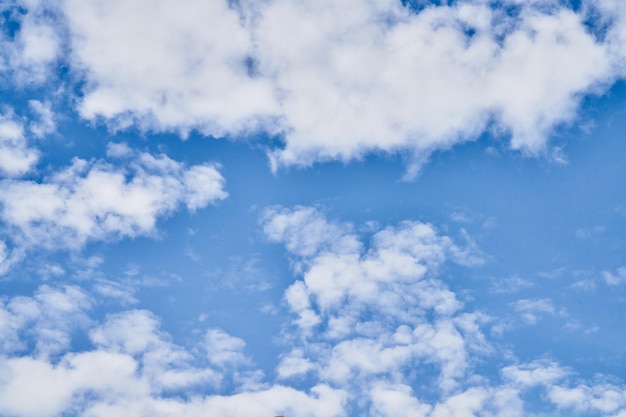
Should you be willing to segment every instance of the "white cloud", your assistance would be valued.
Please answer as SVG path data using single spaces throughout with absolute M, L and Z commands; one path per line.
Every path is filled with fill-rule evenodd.
M 134 295 L 135 289 L 130 285 L 110 280 L 102 279 L 98 279 L 96 283 L 94 284 L 93 289 L 99 296 L 117 300 L 124 304 L 135 304 L 139 302 Z
M 0 304 L 0 354 L 10 354 L 23 351 L 29 347 L 27 340 L 33 340 L 35 354 L 44 357 L 57 354 L 66 350 L 70 344 L 72 331 L 78 328 L 86 326 L 89 322 L 86 312 L 92 305 L 92 300 L 86 293 L 76 286 L 66 286 L 58 288 L 43 285 L 37 291 L 33 297 L 20 296 L 12 298 L 5 304 Z
M 136 416 L 147 415 L 169 417 L 184 415 L 206 416 L 225 415 L 251 416 L 285 414 L 298 417 L 331 417 L 343 415 L 343 407 L 346 397 L 345 393 L 322 384 L 312 387 L 310 393 L 279 385 L 250 387 L 248 379 L 256 374 L 241 379 L 241 392 L 230 395 L 218 395 L 220 380 L 226 375 L 211 368 L 199 348 L 187 349 L 172 342 L 170 336 L 160 329 L 160 322 L 151 312 L 144 310 L 131 310 L 107 316 L 103 323 L 92 328 L 89 334 L 93 347 L 72 353 L 67 346 L 54 361 L 45 355 L 34 356 L 26 355 L 12 356 L 6 349 L 0 356 L 0 414 L 24 417 L 51 417 L 63 414 L 94 417 L 115 415 Z M 30 320 L 39 320 L 51 311 L 63 311 L 70 321 L 78 318 L 71 306 L 81 304 L 67 298 L 74 291 L 70 286 L 57 291 L 46 286 L 40 288 L 34 297 L 19 297 L 12 300 L 6 309 L 0 309 L 0 327 L 5 325 L 6 312 Z M 214 328 L 208 332 L 207 340 L 214 351 L 208 353 L 217 364 L 232 363 L 232 357 L 225 358 L 224 352 L 236 352 L 244 342 Z M 31 336 L 37 339 L 44 337 L 47 327 L 33 326 Z M 57 327 L 60 316 L 50 316 Z M 42 304 L 50 306 L 46 311 L 41 309 Z M 202 341 L 198 347 L 207 345 Z M 4 327 L 1 334 L 6 335 Z
M 7 110 L 4 114 L 0 115 L 0 173 L 5 176 L 14 177 L 20 176 L 30 171 L 39 158 L 39 152 L 28 146 L 28 142 L 24 131 L 24 127 L 20 120 L 15 117 L 12 110 Z
M 204 349 L 206 349 L 207 357 L 211 363 L 218 366 L 235 365 L 247 364 L 249 361 L 242 352 L 245 346 L 245 342 L 241 339 L 230 335 L 221 329 L 209 329 L 205 335 Z
M 504 377 L 514 383 L 525 387 L 539 385 L 550 385 L 565 378 L 569 373 L 554 362 L 548 361 L 537 361 L 526 364 L 520 365 L 514 365 L 503 368 L 502 372 Z
M 626 388 L 606 381 L 599 375 L 594 380 L 582 384 L 578 378 L 572 378 L 572 372 L 563 368 L 556 363 L 548 361 L 535 361 L 527 364 L 509 366 L 503 369 L 503 375 L 515 385 L 523 390 L 529 387 L 542 387 L 545 391 L 547 400 L 559 409 L 565 410 L 576 415 L 600 415 L 605 416 L 620 415 L 626 405 Z
M 22 1 L 27 9 L 21 31 L 5 52 L 11 65 L 41 81 L 61 50 L 74 75 L 86 82 L 77 106 L 83 118 L 107 121 L 115 130 L 133 125 L 145 130 L 180 132 L 184 137 L 193 128 L 208 136 L 236 135 L 261 129 L 284 138 L 284 148 L 269 150 L 274 166 L 311 163 L 330 159 L 351 160 L 369 152 L 409 152 L 416 162 L 424 161 L 430 152 L 490 133 L 511 138 L 510 147 L 532 154 L 557 155 L 548 148 L 548 137 L 556 126 L 574 121 L 583 96 L 602 92 L 626 71 L 622 63 L 626 53 L 625 8 L 616 0 L 589 0 L 599 11 L 599 19 L 585 7 L 578 12 L 558 3 L 516 2 L 518 13 L 508 14 L 507 3 L 462 0 L 449 5 L 431 5 L 416 13 L 397 0 L 301 1 L 278 0 L 233 2 L 185 0 L 179 3 L 111 0 L 67 0 L 57 3 Z M 607 37 L 595 37 L 589 24 L 608 24 Z
M 64 0 L 61 7 L 68 23 L 71 52 L 70 61 L 74 68 L 82 71 L 88 83 L 79 106 L 80 114 L 89 119 L 100 117 L 113 120 L 116 127 L 125 127 L 134 122 L 143 129 L 177 131 L 184 135 L 191 129 L 196 129 L 207 135 L 221 135 L 246 131 L 254 127 L 264 119 L 277 113 L 278 106 L 273 97 L 273 91 L 267 80 L 249 76 L 246 61 L 252 52 L 253 45 L 248 31 L 236 10 L 225 1 L 202 2 L 187 0 L 174 3 L 166 1 L 80 0 Z
M 75 158 L 70 166 L 46 178 L 41 182 L 18 180 L 5 180 L 0 183 L 0 217 L 15 234 L 15 238 L 20 244 L 54 248 L 63 247 L 78 248 L 90 240 L 96 240 L 154 234 L 158 217 L 166 216 L 183 204 L 190 210 L 195 210 L 227 197 L 227 193 L 223 190 L 224 180 L 215 166 L 206 164 L 188 167 L 163 155 L 154 156 L 146 153 L 138 153 L 121 168 L 102 161 L 88 161 Z
M 221 375 L 208 367 L 196 367 L 192 365 L 196 358 L 183 348 L 172 343 L 167 335 L 159 329 L 160 324 L 157 318 L 147 310 L 133 310 L 109 316 L 104 324 L 90 332 L 90 338 L 96 347 L 111 352 L 127 354 L 136 358 L 141 365 L 142 375 L 149 380 L 153 391 L 157 392 L 174 389 L 190 387 L 201 383 L 216 386 L 220 383 Z
M 373 407 L 377 415 L 384 416 L 409 417 L 426 417 L 432 408 L 427 404 L 420 403 L 413 395 L 411 388 L 405 385 L 391 385 L 381 384 L 374 387 L 371 392 Z
M 0 49 L 0 57 L 3 61 L 0 70 L 9 75 L 11 81 L 19 85 L 38 84 L 45 82 L 51 74 L 51 67 L 59 57 L 61 46 L 61 37 L 58 31 L 58 21 L 53 20 L 49 2 L 26 0 L 17 3 L 24 8 L 20 11 L 16 5 L 2 4 L 0 8 L 8 14 L 4 16 L 19 26 L 14 38 L 9 38 L 6 34 L 2 35 L 2 45 Z
M 519 300 L 514 303 L 515 311 L 519 313 L 526 323 L 533 325 L 536 323 L 540 315 L 550 315 L 554 316 L 556 312 L 551 300 L 546 298 L 534 300 L 526 299 Z
M 293 2 L 278 0 L 268 3 L 253 33 L 258 39 L 262 72 L 269 74 L 284 93 L 281 103 L 288 127 L 285 149 L 275 155 L 277 164 L 310 163 L 318 159 L 349 159 L 360 156 L 364 151 L 408 149 L 418 153 L 447 147 L 464 140 L 474 139 L 494 122 L 497 129 L 512 133 L 511 147 L 538 153 L 543 149 L 551 129 L 557 124 L 573 119 L 580 95 L 608 81 L 611 76 L 608 51 L 587 33 L 579 15 L 565 8 L 557 8 L 547 13 L 527 2 L 516 19 L 482 2 L 459 2 L 451 6 L 428 7 L 416 15 L 392 1 L 364 2 Z M 581 55 L 590 60 L 582 63 Z M 475 32 L 470 38 L 466 30 Z M 293 36 L 295 26 L 299 35 Z
M 361 245 L 354 236 L 348 233 L 351 227 L 347 225 L 341 225 L 328 222 L 322 214 L 314 208 L 298 206 L 293 210 L 282 207 L 272 207 L 265 210 L 262 219 L 265 234 L 272 241 L 285 243 L 286 248 L 292 253 L 304 257 L 312 256 L 322 251 L 335 253 L 352 252 L 359 249 Z
M 534 285 L 532 281 L 522 278 L 518 276 L 513 276 L 508 278 L 494 278 L 493 280 L 491 292 L 499 294 L 509 294 L 516 293 L 524 289 L 530 288 Z
M 314 364 L 309 360 L 304 357 L 304 352 L 300 349 L 294 349 L 282 358 L 277 368 L 277 371 L 279 379 L 287 379 L 296 376 L 302 376 L 306 374 L 314 368 Z
M 66 414 L 87 417 L 102 417 L 111 415 L 146 416 L 283 415 L 301 417 L 335 417 L 358 414 L 380 417 L 450 417 L 455 416 L 524 417 L 527 393 L 540 390 L 540 407 L 574 415 L 616 416 L 626 408 L 625 387 L 599 375 L 587 382 L 556 363 L 547 360 L 503 366 L 500 378 L 481 376 L 473 366 L 495 352 L 480 330 L 486 322 L 494 320 L 479 312 L 465 312 L 464 306 L 437 275 L 447 261 L 454 260 L 453 242 L 424 223 L 404 222 L 395 227 L 367 231 L 371 239 L 355 234 L 349 225 L 330 222 L 316 210 L 302 207 L 292 210 L 273 208 L 262 217 L 268 233 L 284 244 L 300 242 L 306 251 L 294 243 L 290 250 L 298 258 L 299 278 L 284 294 L 296 317 L 295 326 L 286 327 L 282 338 L 286 348 L 276 368 L 276 382 L 269 381 L 245 353 L 245 341 L 216 328 L 194 333 L 198 339 L 185 337 L 186 345 L 180 345 L 163 329 L 158 317 L 148 310 L 132 310 L 109 314 L 104 319 L 92 320 L 85 313 L 96 309 L 97 298 L 73 286 L 41 286 L 34 295 L 5 299 L 0 307 L 0 414 L 24 417 L 49 417 Z M 333 246 L 319 236 L 309 240 L 292 235 L 313 230 L 343 231 L 328 238 L 348 241 L 352 244 Z M 316 286 L 312 271 L 325 263 L 339 287 L 327 284 Z M 319 321 L 299 329 L 302 309 L 310 311 Z M 80 351 L 72 351 L 72 336 L 77 332 L 86 332 Z M 354 287 L 380 285 L 379 300 Z M 343 274 L 354 274 L 358 276 L 351 287 L 342 287 Z M 98 294 L 98 285 L 112 283 L 98 278 L 91 292 Z M 293 288 L 299 289 L 302 300 L 291 300 Z M 307 219 L 317 225 L 317 229 L 306 228 Z M 137 275 L 137 267 L 132 267 L 128 275 Z M 337 292 L 343 294 L 339 302 L 334 297 Z M 280 219 L 275 225 L 270 212 Z M 323 303 L 327 291 L 331 301 Z M 342 268 L 330 267 L 337 261 Z M 39 401 L 24 400 L 35 396 Z
M 479 328 L 484 318 L 476 313 L 460 314 L 461 302 L 435 275 L 446 259 L 454 260 L 461 250 L 448 237 L 438 235 L 431 225 L 406 220 L 395 227 L 388 227 L 374 233 L 367 244 L 348 225 L 329 221 L 317 210 L 307 207 L 298 207 L 292 210 L 274 207 L 266 210 L 262 218 L 265 232 L 270 240 L 284 243 L 289 252 L 299 259 L 296 269 L 303 276 L 286 290 L 285 299 L 297 318 L 293 321 L 305 342 L 284 359 L 277 370 L 283 379 L 313 371 L 323 380 L 342 386 L 391 374 L 399 378 L 406 366 L 417 361 L 437 365 L 440 369 L 438 384 L 444 392 L 454 389 L 469 367 L 468 353 L 489 350 Z
M 34 136 L 38 138 L 41 138 L 56 131 L 56 117 L 51 107 L 51 104 L 47 102 L 43 102 L 36 100 L 30 100 L 28 104 L 37 117 L 36 121 L 30 123 L 29 129 Z
M 615 273 L 609 272 L 607 271 L 603 271 L 602 275 L 604 279 L 607 284 L 613 286 L 622 284 L 626 282 L 626 267 L 619 267 Z
M 485 355 L 503 354 L 487 341 L 481 329 L 485 323 L 498 320 L 477 312 L 463 312 L 464 306 L 437 276 L 446 261 L 455 261 L 454 243 L 447 237 L 439 235 L 430 225 L 406 221 L 397 226 L 374 231 L 369 241 L 356 234 L 352 226 L 327 220 L 318 210 L 301 206 L 292 210 L 274 207 L 266 211 L 262 220 L 268 239 L 282 243 L 298 261 L 294 266 L 300 278 L 285 291 L 285 299 L 296 317 L 283 337 L 290 342 L 290 351 L 282 357 L 277 369 L 278 378 L 286 381 L 303 379 L 332 384 L 350 393 L 352 407 L 373 416 L 441 417 L 464 416 L 521 417 L 530 413 L 530 409 L 558 410 L 575 415 L 617 415 L 626 405 L 626 392 L 622 386 L 600 380 L 584 382 L 573 372 L 550 360 L 502 366 L 500 379 L 480 375 L 473 366 Z M 527 323 L 535 323 L 541 314 L 557 315 L 551 299 L 521 299 L 513 306 Z M 527 392 L 538 389 L 542 392 L 540 400 L 528 400 Z M 510 361 L 512 355 L 505 353 L 505 361 Z M 431 371 L 433 366 L 438 370 L 433 378 Z

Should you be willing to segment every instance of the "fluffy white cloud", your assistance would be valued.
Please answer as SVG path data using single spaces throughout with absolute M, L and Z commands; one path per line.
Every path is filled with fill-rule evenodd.
M 33 297 L 15 297 L 4 303 L 0 303 L 0 354 L 9 354 L 31 349 L 27 341 L 33 340 L 35 355 L 46 357 L 65 351 L 70 345 L 72 331 L 78 328 L 85 327 L 89 322 L 86 312 L 92 305 L 91 297 L 79 288 L 74 286 L 66 286 L 59 288 L 55 288 L 44 285 L 39 288 Z
M 172 1 L 76 0 L 65 0 L 60 3 L 70 31 L 71 65 L 84 73 L 87 83 L 79 108 L 82 115 L 89 119 L 100 117 L 113 120 L 116 127 L 124 127 L 134 123 L 145 129 L 177 131 L 184 135 L 191 129 L 196 129 L 206 134 L 220 136 L 227 133 L 236 133 L 254 128 L 269 116 L 275 117 L 278 111 L 272 88 L 266 79 L 249 76 L 249 67 L 253 46 L 246 24 L 235 9 L 225 1 L 198 2 L 193 0 Z
M 3 21 L 9 21 L 11 25 L 19 26 L 19 30 L 15 32 L 14 36 L 4 31 L 0 37 L 2 44 L 0 48 L 0 71 L 7 75 L 11 82 L 21 85 L 29 85 L 42 83 L 47 80 L 51 73 L 52 66 L 59 56 L 62 45 L 58 22 L 50 12 L 50 2 L 35 0 L 26 0 L 17 2 L 3 2 L 0 7 L 4 14 Z
M 223 364 L 234 363 L 232 354 L 241 348 L 243 341 L 217 329 L 211 329 L 197 347 L 187 349 L 172 342 L 170 336 L 160 329 L 160 321 L 147 310 L 132 310 L 109 315 L 103 323 L 92 328 L 89 332 L 92 348 L 73 353 L 67 344 L 56 358 L 51 359 L 46 355 L 12 355 L 13 346 L 0 353 L 0 414 L 24 417 L 50 417 L 59 415 L 92 416 L 108 416 L 112 415 L 173 417 L 184 415 L 204 416 L 227 415 L 249 416 L 285 414 L 298 417 L 330 417 L 342 415 L 345 393 L 325 385 L 316 385 L 309 393 L 280 385 L 265 386 L 255 389 L 241 389 L 240 393 L 218 396 L 220 380 L 226 375 L 210 367 L 209 363 Z M 29 333 L 22 336 L 21 340 L 42 340 L 50 329 L 65 329 L 64 321 L 76 324 L 80 319 L 76 309 L 87 308 L 82 301 L 87 296 L 70 286 L 56 289 L 44 286 L 39 289 L 34 297 L 16 297 L 0 310 L 0 331 L 7 345 L 7 322 L 12 328 L 8 332 L 30 328 Z M 33 320 L 46 321 L 47 325 L 30 326 Z
M 559 409 L 564 410 L 575 415 L 587 415 L 591 414 L 605 416 L 622 415 L 626 406 L 626 387 L 608 381 L 599 376 L 593 381 L 582 382 L 572 377 L 572 372 L 561 367 L 554 362 L 536 361 L 526 364 L 509 366 L 503 369 L 503 375 L 514 384 L 522 389 L 538 386 L 545 390 L 547 400 Z
M 146 153 L 134 153 L 124 161 L 125 167 L 116 166 L 101 160 L 93 161 L 74 159 L 72 165 L 38 182 L 22 180 L 5 180 L 0 182 L 0 217 L 15 235 L 15 240 L 27 246 L 37 245 L 51 248 L 66 247 L 77 248 L 91 240 L 154 234 L 158 218 L 169 214 L 182 204 L 192 211 L 227 197 L 227 193 L 223 190 L 224 180 L 215 166 L 207 164 L 188 167 L 163 155 L 154 156 Z
M 305 206 L 293 209 L 273 208 L 266 210 L 262 219 L 265 232 L 271 240 L 283 242 L 288 250 L 298 259 L 297 270 L 303 276 L 285 291 L 285 300 L 297 317 L 294 322 L 305 342 L 283 358 L 278 368 L 281 377 L 287 378 L 313 371 L 323 380 L 346 386 L 358 381 L 366 385 L 373 378 L 389 375 L 402 379 L 404 368 L 414 363 L 434 364 L 440 368 L 438 383 L 444 393 L 454 389 L 469 369 L 469 352 L 486 352 L 489 348 L 479 328 L 486 318 L 478 313 L 461 313 L 462 304 L 436 275 L 443 262 L 461 251 L 448 237 L 439 235 L 431 225 L 407 221 L 396 227 L 388 227 L 374 233 L 368 244 L 363 243 L 350 225 L 330 222 L 317 210 Z
M 477 312 L 464 312 L 463 304 L 438 276 L 446 261 L 454 261 L 460 249 L 447 236 L 441 236 L 431 225 L 408 221 L 370 233 L 369 240 L 356 233 L 351 225 L 327 220 L 318 210 L 306 207 L 291 209 L 272 207 L 262 215 L 263 229 L 270 240 L 283 243 L 294 259 L 295 272 L 302 277 L 285 291 L 285 300 L 296 317 L 285 335 L 291 350 L 282 356 L 277 369 L 278 377 L 283 380 L 308 380 L 333 384 L 351 393 L 351 405 L 361 413 L 378 417 L 441 417 L 462 416 L 521 417 L 530 413 L 526 405 L 528 391 L 540 389 L 542 393 L 541 407 L 558 415 L 617 415 L 626 405 L 625 388 L 609 380 L 582 381 L 575 373 L 547 360 L 502 366 L 499 378 L 481 376 L 473 366 L 487 356 L 495 362 L 503 360 L 497 346 L 488 342 L 481 329 L 490 322 L 498 320 Z M 550 299 L 523 299 L 513 304 L 516 311 L 529 323 L 535 323 L 539 315 L 557 313 Z M 434 381 L 431 374 L 433 366 L 439 371 Z
M 9 110 L 0 116 L 0 172 L 3 176 L 14 177 L 22 175 L 29 171 L 39 159 L 39 152 L 31 147 L 30 148 L 25 134 L 24 127 L 20 120 L 13 114 L 12 110 Z
M 444 149 L 488 132 L 511 137 L 511 147 L 533 153 L 544 152 L 549 135 L 556 125 L 573 121 L 583 95 L 601 92 L 624 72 L 621 64 L 626 53 L 626 31 L 622 30 L 626 12 L 618 0 L 590 0 L 595 8 L 583 7 L 578 12 L 555 2 L 516 2 L 458 1 L 450 5 L 432 4 L 417 12 L 395 0 L 304 1 L 274 0 L 269 1 L 159 2 L 110 0 L 66 0 L 55 3 L 25 1 L 28 12 L 15 42 L 23 66 L 43 68 L 58 57 L 60 33 L 67 33 L 62 49 L 69 51 L 64 58 L 85 84 L 78 111 L 87 119 L 104 119 L 118 129 L 134 125 L 147 130 L 180 132 L 184 137 L 192 128 L 208 135 L 238 134 L 259 129 L 282 135 L 285 147 L 271 151 L 274 166 L 311 163 L 329 159 L 349 160 L 374 151 L 409 151 L 418 162 L 435 149 Z M 609 25 L 606 37 L 593 35 L 594 26 Z M 52 16 L 57 15 L 56 27 L 51 28 Z M 53 13 L 41 13 L 51 7 Z
M 41 138 L 56 131 L 56 118 L 50 103 L 36 100 L 29 100 L 29 106 L 36 116 L 36 120 L 30 123 L 29 128 L 30 132 L 36 137 Z
M 159 321 L 151 312 L 143 310 L 132 310 L 110 316 L 103 326 L 93 329 L 90 333 L 90 338 L 96 347 L 111 352 L 122 353 L 136 358 L 141 367 L 142 374 L 149 382 L 152 391 L 158 393 L 167 390 L 192 387 L 201 383 L 215 387 L 219 385 L 222 375 L 207 367 L 193 367 L 194 357 L 183 348 L 170 342 L 167 335 L 159 330 Z
M 498 349 L 487 341 L 481 330 L 492 319 L 478 312 L 466 312 L 464 305 L 438 276 L 447 261 L 455 259 L 456 244 L 428 224 L 410 222 L 357 234 L 352 226 L 327 220 L 319 211 L 304 206 L 291 210 L 275 207 L 266 211 L 262 219 L 266 234 L 289 248 L 299 278 L 285 291 L 285 299 L 296 318 L 281 336 L 286 348 L 276 368 L 279 384 L 264 375 L 244 352 L 245 341 L 218 328 L 192 332 L 197 338 L 186 337 L 186 345 L 180 345 L 163 329 L 157 316 L 147 310 L 120 311 L 95 321 L 87 315 L 98 302 L 95 296 L 74 286 L 42 286 L 32 295 L 1 300 L 0 310 L 0 414 L 22 417 L 50 417 L 58 415 L 101 417 L 112 415 L 145 416 L 283 415 L 299 417 L 336 417 L 355 414 L 377 417 L 447 417 L 458 416 L 521 417 L 529 414 L 524 401 L 529 393 L 541 392 L 541 407 L 558 415 L 595 415 L 613 417 L 626 411 L 626 390 L 623 385 L 601 375 L 586 381 L 554 362 L 546 360 L 503 366 L 499 375 L 481 376 L 474 365 L 486 358 L 500 361 Z M 80 351 L 72 350 L 72 336 L 83 331 Z M 93 294 L 100 293 L 97 284 L 113 284 L 100 279 L 94 283 Z M 317 319 L 312 323 L 302 319 L 306 311 Z M 525 300 L 532 306 L 552 304 Z
M 584 17 L 566 8 L 535 6 L 532 2 L 520 3 L 520 14 L 514 17 L 498 6 L 494 8 L 487 2 L 461 1 L 449 6 L 430 6 L 415 14 L 394 1 L 304 2 L 275 0 L 260 8 L 262 16 L 253 32 L 258 40 L 261 71 L 274 79 L 282 94 L 281 103 L 288 130 L 285 149 L 274 154 L 277 164 L 310 163 L 318 159 L 352 159 L 366 151 L 407 149 L 419 154 L 474 138 L 491 128 L 512 134 L 511 147 L 532 152 L 542 151 L 552 127 L 573 118 L 581 95 L 607 83 L 612 76 L 608 51 L 589 34 L 582 21 Z

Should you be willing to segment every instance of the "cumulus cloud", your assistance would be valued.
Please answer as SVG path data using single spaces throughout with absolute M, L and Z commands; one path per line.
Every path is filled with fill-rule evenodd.
M 348 225 L 329 221 L 318 210 L 308 207 L 298 207 L 292 210 L 274 207 L 267 210 L 262 219 L 265 232 L 271 240 L 283 242 L 290 253 L 299 258 L 298 272 L 303 276 L 285 291 L 285 300 L 296 317 L 294 323 L 305 342 L 283 358 L 278 368 L 281 377 L 286 378 L 314 371 L 323 380 L 344 386 L 356 381 L 368 382 L 372 377 L 391 374 L 399 378 L 404 367 L 412 363 L 429 363 L 440 367 L 439 385 L 444 392 L 454 389 L 469 367 L 468 353 L 490 350 L 479 328 L 487 317 L 474 313 L 461 313 L 462 303 L 435 275 L 445 260 L 452 259 L 460 249 L 447 236 L 440 236 L 431 225 L 408 221 L 375 232 L 367 244 Z
M 32 297 L 18 296 L 0 304 L 0 354 L 11 354 L 31 349 L 26 340 L 33 340 L 35 355 L 46 357 L 64 351 L 70 347 L 71 335 L 72 331 L 78 328 L 85 327 L 89 321 L 86 313 L 92 305 L 91 297 L 78 287 L 74 286 L 66 286 L 58 288 L 42 285 Z
M 71 64 L 85 75 L 87 83 L 79 108 L 80 114 L 89 119 L 99 117 L 112 120 L 116 127 L 124 127 L 134 123 L 144 129 L 177 131 L 184 134 L 193 128 L 205 134 L 219 136 L 247 131 L 277 113 L 279 107 L 273 97 L 273 91 L 267 79 L 249 76 L 253 44 L 248 30 L 236 10 L 225 1 L 200 2 L 189 0 L 174 3 L 167 1 L 83 1 L 65 0 L 61 6 L 70 31 Z
M 35 149 L 29 146 L 22 122 L 16 117 L 11 109 L 0 115 L 0 172 L 3 176 L 14 177 L 20 176 L 31 170 L 39 158 L 39 152 Z
M 1 35 L 2 44 L 0 48 L 1 70 L 11 81 L 21 85 L 30 85 L 44 83 L 51 75 L 51 70 L 54 63 L 59 57 L 62 46 L 59 23 L 53 17 L 48 2 L 36 0 L 27 0 L 18 2 L 4 2 L 0 7 L 3 12 L 3 22 L 7 27 L 14 25 L 20 28 L 14 33 L 7 33 L 3 31 Z
M 224 180 L 215 165 L 205 164 L 188 167 L 163 155 L 153 155 L 146 153 L 134 153 L 130 159 L 124 160 L 125 166 L 114 165 L 102 160 L 86 160 L 75 158 L 70 166 L 51 175 L 40 182 L 21 180 L 5 180 L 0 182 L 0 218 L 14 234 L 16 242 L 28 246 L 80 248 L 86 241 L 154 234 L 158 217 L 166 216 L 183 204 L 192 211 L 225 198 Z
M 572 377 L 572 372 L 551 361 L 535 361 L 530 363 L 509 366 L 503 369 L 503 375 L 512 382 L 523 389 L 530 387 L 540 387 L 544 390 L 548 401 L 558 409 L 576 415 L 587 415 L 591 414 L 605 416 L 622 415 L 626 406 L 626 387 L 611 382 L 601 376 L 592 381 L 582 382 Z
M 626 16 L 622 4 L 612 0 L 591 1 L 577 11 L 552 1 L 549 8 L 541 2 L 515 2 L 459 1 L 449 5 L 434 3 L 417 11 L 396 0 L 309 1 L 293 2 L 286 0 L 228 2 L 224 0 L 207 3 L 187 0 L 181 3 L 109 0 L 63 0 L 46 15 L 40 11 L 47 3 L 25 1 L 27 12 L 14 43 L 25 66 L 43 68 L 59 56 L 59 48 L 68 51 L 63 57 L 85 85 L 77 107 L 84 118 L 105 120 L 117 129 L 134 125 L 146 130 L 178 132 L 184 136 L 192 129 L 212 136 L 235 135 L 260 129 L 281 137 L 285 145 L 270 152 L 274 167 L 333 159 L 350 160 L 369 152 L 409 151 L 419 161 L 436 149 L 445 149 L 459 142 L 476 139 L 486 131 L 510 138 L 511 147 L 535 154 L 545 151 L 550 134 L 556 126 L 573 121 L 583 96 L 601 92 L 623 73 L 626 35 L 620 24 Z M 604 38 L 595 34 L 606 24 L 609 32 Z
M 482 376 L 473 365 L 484 360 L 510 362 L 510 353 L 501 352 L 487 340 L 482 330 L 488 324 L 498 320 L 478 312 L 467 311 L 463 304 L 439 277 L 446 262 L 455 262 L 455 253 L 460 250 L 451 239 L 440 234 L 429 224 L 406 221 L 396 226 L 368 231 L 369 237 L 357 233 L 352 225 L 329 220 L 317 209 L 309 207 L 284 208 L 271 206 L 260 219 L 269 240 L 282 243 L 293 258 L 294 271 L 300 278 L 285 291 L 285 300 L 294 315 L 292 326 L 283 334 L 289 349 L 281 357 L 276 371 L 282 381 L 313 381 L 333 384 L 350 393 L 352 413 L 383 417 L 399 416 L 416 417 L 482 416 L 519 417 L 530 415 L 537 404 L 527 401 L 529 392 L 542 391 L 541 410 L 552 410 L 554 415 L 615 415 L 626 407 L 624 386 L 601 378 L 583 382 L 573 371 L 547 359 L 501 366 L 497 377 Z M 512 305 L 529 324 L 536 323 L 540 315 L 556 315 L 556 309 L 550 299 L 522 299 Z M 431 373 L 433 366 L 437 371 L 433 380 Z
M 272 207 L 261 217 L 266 236 L 285 245 L 292 257 L 297 279 L 285 292 L 285 299 L 294 320 L 286 324 L 281 339 L 285 345 L 277 365 L 275 379 L 256 368 L 253 359 L 246 354 L 246 341 L 214 326 L 192 332 L 183 345 L 175 341 L 152 311 L 142 309 L 122 310 L 97 318 L 99 285 L 112 283 L 102 279 L 95 282 L 91 292 L 69 285 L 41 285 L 32 296 L 18 296 L 1 300 L 0 315 L 0 414 L 24 417 L 49 417 L 60 415 L 95 417 L 114 415 L 143 416 L 285 415 L 299 417 L 337 417 L 354 414 L 381 417 L 438 417 L 465 416 L 520 417 L 531 414 L 539 405 L 527 406 L 526 399 L 540 391 L 541 409 L 553 411 L 552 415 L 595 415 L 611 417 L 626 413 L 626 388 L 614 379 L 597 376 L 588 381 L 555 362 L 545 359 L 520 364 L 507 353 L 504 359 L 481 331 L 493 318 L 468 309 L 440 277 L 447 262 L 455 262 L 455 243 L 428 224 L 406 221 L 392 227 L 363 230 L 341 222 L 328 220 L 320 211 L 306 206 L 293 209 Z M 501 368 L 488 377 L 480 374 L 476 364 L 488 359 Z M 551 303 L 547 300 L 521 300 L 534 312 Z M 73 347 L 74 338 L 81 340 L 80 349 Z M 303 319 L 308 311 L 314 321 Z
M 55 115 L 49 102 L 43 102 L 36 100 L 29 100 L 29 106 L 36 116 L 36 120 L 31 122 L 28 128 L 35 137 L 41 138 L 56 131 L 56 124 Z
M 21 341 L 40 340 L 52 329 L 64 330 L 64 321 L 75 323 L 80 320 L 76 312 L 89 306 L 81 301 L 88 296 L 72 287 L 53 288 L 44 286 L 39 289 L 34 297 L 16 297 L 0 309 L 0 330 L 5 345 L 0 356 L 0 414 L 24 417 L 51 417 L 63 414 L 88 417 L 117 415 L 140 416 L 147 414 L 166 417 L 185 415 L 209 416 L 222 415 L 252 416 L 285 414 L 304 417 L 310 416 L 329 417 L 342 415 L 345 393 L 320 383 L 307 392 L 279 385 L 273 385 L 229 395 L 220 395 L 220 382 L 225 374 L 211 367 L 211 362 L 221 365 L 234 359 L 225 352 L 237 352 L 243 342 L 220 329 L 209 330 L 205 341 L 189 349 L 172 342 L 170 336 L 162 330 L 159 319 L 147 310 L 131 310 L 108 315 L 100 325 L 88 320 L 90 347 L 74 353 L 67 344 L 52 359 L 46 355 L 13 354 L 16 349 L 6 344 L 13 338 L 5 336 L 9 333 L 28 328 L 27 321 L 45 320 L 47 325 L 30 326 L 30 332 L 22 335 Z
M 553 127 L 574 117 L 580 96 L 608 82 L 612 77 L 608 50 L 586 31 L 582 16 L 565 7 L 542 8 L 533 2 L 519 3 L 520 13 L 512 17 L 505 8 L 493 7 L 487 2 L 461 1 L 448 6 L 430 6 L 416 13 L 392 1 L 364 2 L 293 2 L 278 0 L 267 3 L 254 33 L 258 38 L 261 71 L 270 75 L 284 94 L 281 103 L 288 129 L 285 148 L 274 155 L 276 164 L 309 163 L 319 159 L 351 159 L 367 151 L 407 150 L 420 154 L 475 138 L 492 127 L 511 136 L 511 147 L 531 152 L 541 152 Z M 291 36 L 297 26 L 299 35 Z M 590 61 L 581 62 L 583 55 Z

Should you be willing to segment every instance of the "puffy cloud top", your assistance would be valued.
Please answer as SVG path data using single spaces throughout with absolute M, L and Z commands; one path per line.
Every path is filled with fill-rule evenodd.
M 281 136 L 284 146 L 269 150 L 273 166 L 309 164 L 328 159 L 351 160 L 369 152 L 410 152 L 418 162 L 431 152 L 490 133 L 510 138 L 510 147 L 534 154 L 545 152 L 550 134 L 557 125 L 574 121 L 581 98 L 590 93 L 600 93 L 625 73 L 626 39 L 623 29 L 626 12 L 617 0 L 587 1 L 577 11 L 559 2 L 480 1 L 460 0 L 449 5 L 427 4 L 418 11 L 397 0 L 300 1 L 279 0 L 226 2 L 169 1 L 66 0 L 53 6 L 46 2 L 28 2 L 20 36 L 6 46 L 32 71 L 58 59 L 65 60 L 84 85 L 77 107 L 86 119 L 104 119 L 117 129 L 134 125 L 146 130 L 178 132 L 184 136 L 194 129 L 204 134 L 218 136 L 264 131 Z

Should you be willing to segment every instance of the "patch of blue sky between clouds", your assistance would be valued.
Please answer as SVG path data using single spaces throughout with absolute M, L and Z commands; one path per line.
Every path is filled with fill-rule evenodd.
M 403 2 L 390 0 L 336 2 L 248 1 L 225 2 L 61 1 L 25 0 L 3 4 L 0 91 L 0 415 L 23 417 L 72 416 L 359 416 L 626 416 L 624 303 L 626 195 L 624 191 L 624 53 L 626 8 L 616 0 Z

